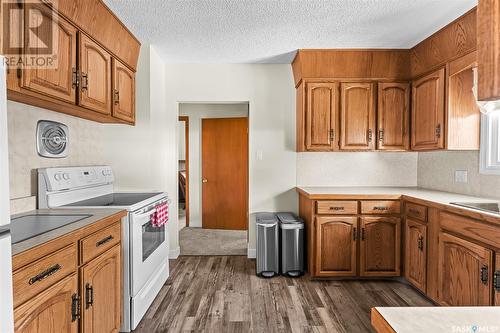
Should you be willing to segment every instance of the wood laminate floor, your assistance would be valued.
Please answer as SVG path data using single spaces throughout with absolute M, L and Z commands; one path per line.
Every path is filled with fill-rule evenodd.
M 139 325 L 134 332 L 141 333 L 168 332 L 356 332 L 372 332 L 370 321 L 370 309 L 374 306 L 432 306 L 429 301 L 408 285 L 395 281 L 311 281 L 307 276 L 296 279 L 281 277 L 269 279 L 258 278 L 255 274 L 255 261 L 242 256 L 182 256 L 171 262 L 171 276 Z

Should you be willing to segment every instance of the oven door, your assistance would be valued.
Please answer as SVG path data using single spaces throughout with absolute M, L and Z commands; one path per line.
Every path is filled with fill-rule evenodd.
M 132 260 L 131 265 L 132 276 L 131 287 L 131 291 L 132 297 L 136 296 L 143 287 L 147 284 L 148 280 L 154 279 L 159 270 L 164 262 L 168 261 L 168 252 L 166 226 L 158 227 L 154 227 L 151 223 L 151 215 L 155 212 L 155 208 L 147 211 L 131 214 L 131 256 Z

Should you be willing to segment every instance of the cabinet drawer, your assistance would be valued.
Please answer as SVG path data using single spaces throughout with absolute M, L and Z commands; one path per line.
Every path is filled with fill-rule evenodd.
M 500 228 L 496 225 L 486 223 L 466 217 L 445 212 L 440 212 L 440 224 L 442 229 L 458 234 L 462 235 L 466 238 L 470 238 L 471 240 L 480 242 L 498 248 L 500 247 Z
M 99 231 L 85 238 L 80 241 L 80 253 L 82 263 L 87 262 L 92 259 L 109 249 L 115 245 L 120 242 L 121 236 L 121 223 L 117 223 L 109 227 Z
M 317 214 L 327 215 L 348 214 L 358 214 L 358 201 L 317 201 Z
M 406 216 L 409 217 L 425 222 L 427 221 L 427 207 L 411 203 L 406 203 L 405 212 Z
M 76 244 L 71 245 L 59 250 L 14 272 L 13 277 L 14 303 L 14 307 L 18 306 L 67 276 L 77 270 L 77 251 Z
M 396 214 L 400 213 L 400 201 L 363 201 L 361 204 L 361 214 Z

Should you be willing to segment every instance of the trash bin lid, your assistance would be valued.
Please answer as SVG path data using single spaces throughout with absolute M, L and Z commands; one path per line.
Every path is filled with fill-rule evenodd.
M 275 213 L 263 212 L 256 214 L 256 223 L 259 224 L 277 224 L 279 221 Z
M 299 224 L 303 223 L 303 220 L 299 217 L 292 213 L 288 212 L 280 212 L 282 213 L 277 213 L 277 216 L 280 222 L 284 224 Z

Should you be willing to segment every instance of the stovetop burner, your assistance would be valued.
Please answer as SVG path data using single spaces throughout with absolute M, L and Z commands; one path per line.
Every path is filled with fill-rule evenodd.
M 83 207 L 87 206 L 91 207 L 100 206 L 130 206 L 136 204 L 162 193 L 113 193 L 111 194 L 105 195 L 81 201 L 66 205 L 66 207 Z

